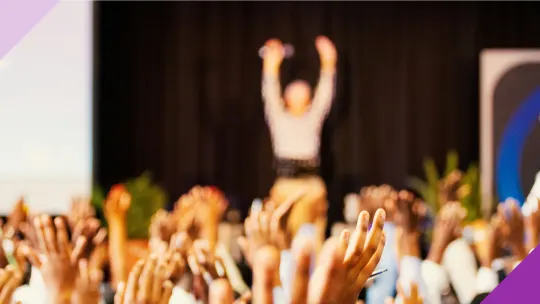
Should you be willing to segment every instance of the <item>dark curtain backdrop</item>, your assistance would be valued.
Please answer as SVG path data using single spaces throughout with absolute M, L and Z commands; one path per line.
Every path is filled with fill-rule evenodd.
M 106 187 L 117 181 L 151 170 L 157 182 L 164 186 L 174 199 L 197 183 L 215 184 L 231 195 L 243 199 L 242 208 L 247 208 L 250 198 L 266 195 L 273 182 L 272 153 L 269 135 L 264 119 L 260 91 L 261 60 L 256 53 L 268 38 L 277 37 L 296 46 L 296 54 L 292 60 L 286 60 L 282 69 L 282 84 L 301 77 L 315 84 L 320 64 L 313 43 L 318 34 L 328 35 L 336 44 L 339 52 L 339 70 L 336 101 L 323 130 L 322 151 L 322 174 L 328 185 L 331 203 L 330 220 L 340 217 L 343 194 L 369 184 L 388 183 L 397 187 L 404 187 L 408 175 L 423 176 L 423 157 L 433 156 L 439 165 L 443 165 L 447 151 L 456 148 L 464 165 L 479 158 L 479 111 L 478 72 L 479 52 L 484 48 L 540 47 L 540 7 L 538 2 L 177 2 L 96 2 L 96 61 L 96 157 L 95 164 L 96 182 Z

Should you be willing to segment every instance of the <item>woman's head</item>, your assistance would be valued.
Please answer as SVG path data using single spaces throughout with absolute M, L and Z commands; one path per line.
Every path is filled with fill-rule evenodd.
M 285 102 L 288 110 L 294 114 L 302 114 L 306 111 L 309 106 L 311 98 L 311 87 L 306 81 L 302 80 L 295 80 L 288 85 L 285 90 L 284 97 Z

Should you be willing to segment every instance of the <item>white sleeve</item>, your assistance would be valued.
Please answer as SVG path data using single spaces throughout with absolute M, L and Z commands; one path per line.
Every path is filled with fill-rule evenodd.
M 279 272 L 281 283 L 283 289 L 283 293 L 286 299 L 291 299 L 292 293 L 291 289 L 293 284 L 292 279 L 293 281 L 295 263 L 293 255 L 291 251 L 287 250 L 283 250 L 281 253 Z
M 284 112 L 284 106 L 282 101 L 281 92 L 281 88 L 280 81 L 278 77 L 269 73 L 263 72 L 262 81 L 262 94 L 264 105 L 265 114 L 268 121 L 271 123 L 274 118 Z
M 490 293 L 498 284 L 498 275 L 493 269 L 485 267 L 481 267 L 478 271 L 476 278 L 477 294 L 486 293 Z
M 179 303 L 186 304 L 196 304 L 197 302 L 194 296 L 190 293 L 179 287 L 174 287 L 172 295 L 169 301 L 169 304 Z
M 13 292 L 11 303 L 15 304 L 19 302 L 25 304 L 37 304 L 41 303 L 45 304 L 47 297 L 42 295 L 38 295 L 37 293 L 33 293 L 31 288 L 27 285 L 24 285 L 19 287 Z
M 421 274 L 426 287 L 427 296 L 424 298 L 431 304 L 440 304 L 443 292 L 449 288 L 449 280 L 446 272 L 443 266 L 429 260 L 423 260 L 421 267 Z
M 409 293 L 410 287 L 412 282 L 417 284 L 420 295 L 425 299 L 424 303 L 429 304 L 431 303 L 426 296 L 427 295 L 426 288 L 424 281 L 422 277 L 422 273 L 421 269 L 422 261 L 420 258 L 411 256 L 403 256 L 400 261 L 400 272 L 399 281 L 401 285 L 404 290 L 404 292 Z
M 330 110 L 334 96 L 336 71 L 331 72 L 321 71 L 320 77 L 315 92 L 312 102 L 310 113 L 309 115 L 315 120 L 320 121 L 325 118 Z
M 476 285 L 477 263 L 474 253 L 467 242 L 462 239 L 457 239 L 449 244 L 444 253 L 442 264 L 448 274 L 451 283 L 455 291 L 460 303 L 470 303 L 472 299 L 476 296 Z
M 280 287 L 276 287 L 272 290 L 273 296 L 273 303 L 276 304 L 287 304 L 287 298 L 285 294 L 283 289 Z

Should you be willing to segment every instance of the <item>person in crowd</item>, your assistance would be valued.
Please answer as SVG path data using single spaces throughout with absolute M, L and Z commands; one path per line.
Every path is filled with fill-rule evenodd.
M 361 188 L 359 195 L 359 209 L 364 210 L 359 216 L 369 216 L 373 217 L 377 209 L 382 208 L 386 211 L 387 219 L 385 223 L 384 230 L 389 240 L 396 240 L 396 227 L 394 219 L 396 216 L 397 191 L 388 185 L 372 186 Z M 372 285 L 368 289 L 366 295 L 366 303 L 382 303 L 388 297 L 393 297 L 396 291 L 396 284 L 399 273 L 396 246 L 394 241 L 389 241 L 386 245 L 384 249 L 381 261 L 381 268 L 387 269 L 385 275 L 375 279 L 371 283 Z
M 290 235 L 295 235 L 301 226 L 306 223 L 315 223 L 317 227 L 321 245 L 325 235 L 327 206 L 325 182 L 317 175 L 320 162 L 319 150 L 320 146 L 320 136 L 325 118 L 330 110 L 334 94 L 336 72 L 337 52 L 333 43 L 327 37 L 319 36 L 315 42 L 321 61 L 321 69 L 319 81 L 313 97 L 308 82 L 301 80 L 294 81 L 287 86 L 282 97 L 280 81 L 280 66 L 285 55 L 285 49 L 281 41 L 277 39 L 271 39 L 266 42 L 263 55 L 262 92 L 267 123 L 270 130 L 275 158 L 275 163 L 278 176 L 270 193 L 271 198 L 277 203 L 282 202 L 292 194 L 302 188 L 310 188 L 305 196 L 295 207 L 289 220 Z

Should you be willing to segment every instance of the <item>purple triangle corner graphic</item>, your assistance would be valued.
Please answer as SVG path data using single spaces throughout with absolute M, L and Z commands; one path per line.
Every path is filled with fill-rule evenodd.
M 46 15 L 60 0 L 0 0 L 0 60 Z
M 536 303 L 538 296 L 538 279 L 540 276 L 540 249 L 537 247 L 496 287 L 482 303 L 483 304 L 519 303 Z

